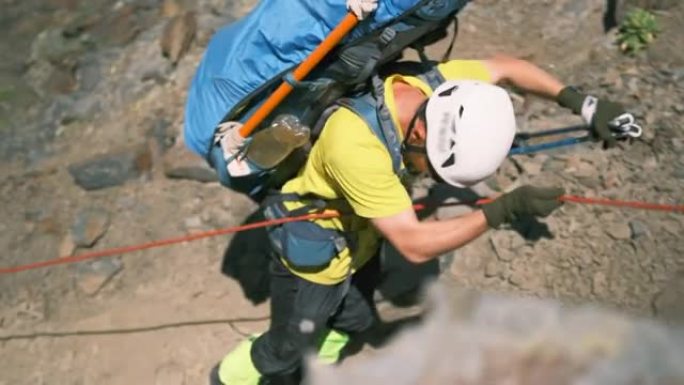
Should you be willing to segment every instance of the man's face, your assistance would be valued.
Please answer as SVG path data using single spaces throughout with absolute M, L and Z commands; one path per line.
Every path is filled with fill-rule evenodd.
M 425 144 L 426 140 L 426 128 L 424 120 L 421 118 L 417 118 L 413 128 L 410 132 L 405 142 L 406 146 L 402 154 L 404 162 L 406 166 L 411 174 L 423 174 L 429 172 L 429 162 L 427 155 Z

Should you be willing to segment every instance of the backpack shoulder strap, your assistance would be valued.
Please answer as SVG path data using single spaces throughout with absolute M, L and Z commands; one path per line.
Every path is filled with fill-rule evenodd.
M 416 76 L 430 86 L 433 91 L 443 83 L 447 80 L 444 77 L 438 69 L 436 65 L 434 65 L 426 71 L 419 74 Z
M 402 177 L 405 171 L 402 166 L 401 144 L 397 135 L 397 131 L 384 100 L 384 82 L 379 76 L 375 75 L 372 79 L 373 92 L 366 92 L 354 97 L 348 97 L 337 100 L 334 105 L 325 112 L 314 130 L 316 134 L 320 133 L 323 124 L 334 111 L 341 106 L 347 108 L 363 119 L 370 128 L 374 135 L 379 138 L 389 151 L 392 161 L 394 173 Z M 431 66 L 420 73 L 415 75 L 425 82 L 434 90 L 446 80 L 435 66 Z
M 366 93 L 355 97 L 341 99 L 337 101 L 338 105 L 349 109 L 365 121 L 373 133 L 385 146 L 390 154 L 394 172 L 400 176 L 403 174 L 402 161 L 400 145 L 393 122 L 384 104 L 380 104 L 376 98 L 370 93 Z M 383 113 L 383 106 L 386 113 Z

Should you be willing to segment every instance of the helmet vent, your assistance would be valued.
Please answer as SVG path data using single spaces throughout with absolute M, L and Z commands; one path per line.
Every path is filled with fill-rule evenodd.
M 458 90 L 459 86 L 457 85 L 450 88 L 439 93 L 439 96 L 442 97 L 450 96 L 455 90 Z
M 464 112 L 464 108 L 462 104 L 459 109 L 459 118 L 461 118 Z
M 454 165 L 455 163 L 455 154 L 453 153 L 452 152 L 448 158 L 447 158 L 445 162 L 443 162 L 441 166 L 442 168 L 446 168 Z

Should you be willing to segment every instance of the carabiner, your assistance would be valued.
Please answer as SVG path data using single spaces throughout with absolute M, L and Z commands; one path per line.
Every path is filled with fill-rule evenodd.
M 611 121 L 609 125 L 616 133 L 613 135 L 619 138 L 627 137 L 636 138 L 640 137 L 643 133 L 642 127 L 636 123 L 636 120 L 632 114 L 628 113 L 624 113 Z

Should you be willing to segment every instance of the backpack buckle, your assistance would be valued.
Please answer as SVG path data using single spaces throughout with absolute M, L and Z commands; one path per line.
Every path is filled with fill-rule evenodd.
M 389 44 L 396 36 L 397 34 L 396 30 L 390 27 L 388 27 L 383 30 L 379 36 L 379 39 L 382 44 L 385 45 Z

